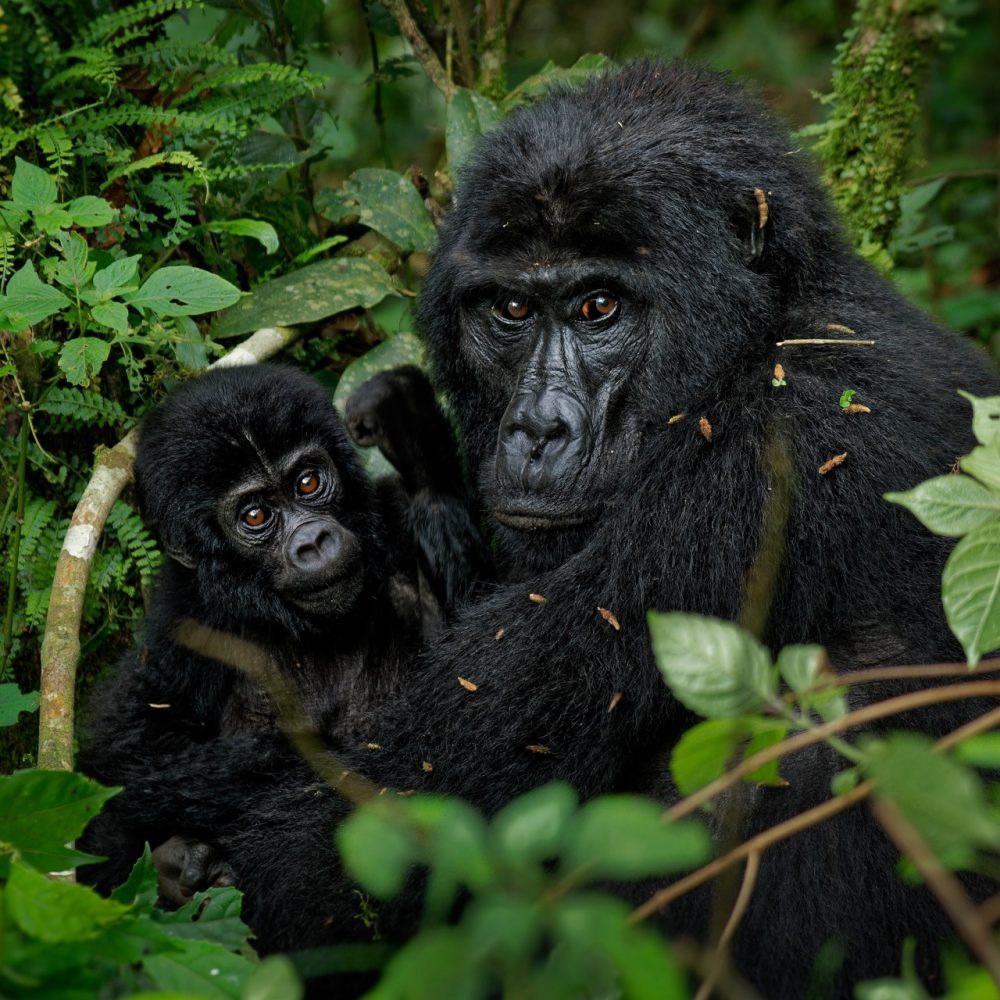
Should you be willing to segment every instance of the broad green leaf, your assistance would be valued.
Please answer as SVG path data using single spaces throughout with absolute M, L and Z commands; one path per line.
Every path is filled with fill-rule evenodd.
M 956 759 L 973 766 L 995 770 L 1000 770 L 1000 732 L 993 731 L 976 735 L 962 742 L 955 748 L 954 753 Z
M 537 947 L 542 933 L 542 906 L 526 895 L 517 897 L 491 893 L 477 898 L 470 903 L 463 917 L 463 927 L 468 933 L 470 947 L 475 953 L 499 956 L 503 962 L 520 962 L 531 958 Z
M 584 804 L 567 834 L 562 866 L 564 872 L 571 873 L 578 871 L 589 880 L 604 878 L 632 879 L 687 870 L 706 860 L 711 855 L 711 840 L 704 828 L 697 822 L 663 823 L 662 807 L 654 801 L 633 795 L 605 795 Z
M 412 333 L 404 331 L 396 334 L 370 350 L 347 366 L 340 378 L 333 396 L 334 404 L 343 415 L 349 396 L 378 372 L 410 364 L 425 367 L 426 361 L 423 343 Z M 394 473 L 394 469 L 377 448 L 366 448 L 359 450 L 364 467 L 369 476 L 376 478 Z
M 973 408 L 973 419 L 972 424 L 973 432 L 979 444 L 988 446 L 1000 443 L 1000 396 L 978 397 L 960 389 L 958 394 L 969 401 Z
M 392 958 L 376 986 L 365 995 L 365 1000 L 428 1000 L 434 998 L 453 1000 L 478 1000 L 488 995 L 486 972 L 466 946 L 465 937 L 459 929 L 451 927 L 439 927 L 423 931 L 408 943 Z
M 57 262 L 54 268 L 54 277 L 66 287 L 77 290 L 89 282 L 96 269 L 96 263 L 89 260 L 89 248 L 83 237 L 76 233 L 62 233 L 56 237 L 66 260 Z
M 858 770 L 856 767 L 840 771 L 833 775 L 830 782 L 831 792 L 835 795 L 843 795 L 849 792 L 855 788 L 860 780 Z
M 336 840 L 346 869 L 364 888 L 380 899 L 391 899 L 402 889 L 409 869 L 418 860 L 418 848 L 414 834 L 393 802 L 376 799 L 357 808 L 337 829 Z
M 774 696 L 776 689 L 769 653 L 756 639 L 733 623 L 697 615 L 677 612 L 661 613 L 650 611 L 647 616 L 655 660 L 674 696 L 691 710 L 709 718 L 723 718 L 752 713 Z
M 71 219 L 71 223 L 84 228 L 96 228 L 109 225 L 114 219 L 117 211 L 103 198 L 96 196 L 82 196 L 65 204 L 64 209 Z
M 210 333 L 214 339 L 223 339 L 247 333 L 263 327 L 292 326 L 315 322 L 346 310 L 374 306 L 388 295 L 395 294 L 387 271 L 366 258 L 340 257 L 314 263 L 257 287 L 214 324 Z
M 800 693 L 810 690 L 822 679 L 824 673 L 831 672 L 824 647 L 816 645 L 792 645 L 782 648 L 777 661 L 779 674 L 793 691 Z
M 354 172 L 345 182 L 341 191 L 326 189 L 317 198 L 317 210 L 335 221 L 347 214 L 357 212 L 361 223 L 385 237 L 405 251 L 429 250 L 435 242 L 436 232 L 429 214 L 415 186 L 402 175 L 388 169 L 366 168 Z
M 75 772 L 28 770 L 0 777 L 0 842 L 17 851 L 25 862 L 41 872 L 66 870 L 90 856 L 64 847 L 81 834 L 86 825 L 100 810 L 104 803 L 119 791 L 115 788 L 106 788 Z M 0 865 L 0 877 L 6 870 Z
M 780 741 L 787 735 L 788 725 L 782 720 L 750 716 L 730 719 L 707 720 L 685 731 L 672 752 L 670 764 L 672 775 L 681 795 L 689 795 L 721 776 L 726 770 L 764 747 Z M 777 760 L 748 775 L 744 778 L 748 783 L 780 784 Z
M 224 221 L 214 221 L 206 223 L 198 228 L 207 231 L 255 239 L 262 244 L 268 254 L 273 253 L 279 248 L 279 242 L 277 232 L 270 223 L 260 220 L 246 218 Z
M 128 878 L 110 894 L 110 898 L 139 910 L 151 911 L 158 898 L 158 874 L 148 842 L 144 847 L 143 853 L 133 866 Z
M 213 941 L 230 950 L 238 950 L 246 941 L 251 929 L 241 919 L 242 893 L 234 887 L 215 887 L 196 894 L 191 901 L 176 910 L 170 911 L 157 910 L 153 917 L 169 937 Z
M 993 522 L 977 528 L 958 542 L 948 559 L 942 575 L 942 599 L 950 628 L 963 647 L 970 665 L 974 665 L 982 655 L 1000 647 L 1000 523 Z
M 973 476 L 986 486 L 994 490 L 1000 491 L 1000 451 L 995 447 L 977 446 L 971 453 L 960 460 L 962 471 Z
M 72 385 L 86 385 L 100 370 L 110 352 L 110 343 L 94 337 L 78 337 L 62 345 L 58 361 L 58 365 Z
M 58 205 L 54 205 L 47 210 L 39 212 L 34 215 L 34 222 L 38 229 L 46 234 L 53 235 L 68 229 L 73 223 L 73 218 L 65 209 Z
M 206 941 L 175 940 L 178 951 L 151 955 L 143 960 L 143 969 L 158 989 L 210 1000 L 239 1000 L 245 983 L 258 966 L 243 956 L 231 953 L 219 945 Z
M 302 983 L 291 960 L 284 954 L 276 954 L 265 958 L 250 975 L 243 988 L 240 1000 L 302 1000 L 304 992 Z
M 1000 513 L 1000 496 L 968 476 L 950 474 L 930 479 L 903 493 L 885 493 L 885 499 L 904 506 L 920 520 L 922 524 L 935 534 L 953 537 L 959 537 L 988 522 L 996 519 Z
M 57 199 L 57 186 L 55 180 L 44 170 L 18 157 L 15 157 L 15 170 L 11 184 L 10 195 L 15 209 L 37 212 L 50 206 Z
M 107 327 L 122 335 L 126 335 L 128 331 L 128 309 L 124 303 L 109 301 L 91 307 L 91 315 L 94 321 L 100 325 Z
M 174 317 L 173 325 L 177 335 L 171 342 L 175 357 L 182 366 L 193 371 L 205 370 L 209 363 L 208 344 L 197 324 L 189 317 Z
M 91 889 L 82 885 L 53 880 L 17 861 L 12 861 L 4 896 L 7 913 L 18 927 L 31 937 L 51 943 L 71 942 L 90 939 L 98 936 L 102 929 L 113 924 L 129 911 L 129 907 L 110 899 L 104 899 Z
M 502 118 L 502 113 L 496 104 L 483 96 L 465 88 L 458 87 L 448 105 L 446 116 L 446 142 L 449 170 L 453 176 L 462 166 L 481 136 Z
M 944 754 L 934 752 L 929 738 L 917 733 L 897 732 L 868 747 L 865 768 L 869 776 L 875 780 L 878 794 L 891 800 L 915 827 L 941 861 L 949 867 L 964 869 L 972 866 L 979 849 L 1000 850 L 1000 819 L 987 800 L 983 784 L 973 770 Z
M 506 95 L 503 103 L 505 107 L 511 107 L 540 97 L 555 84 L 560 83 L 575 85 L 581 84 L 595 73 L 607 68 L 610 64 L 610 60 L 602 54 L 587 54 L 579 58 L 570 68 L 560 67 L 550 60 L 539 71 L 521 83 Z
M 16 723 L 21 712 L 33 712 L 37 710 L 39 705 L 39 693 L 35 691 L 22 693 L 16 683 L 2 683 L 0 687 L 0 727 L 10 726 Z
M 0 315 L 6 315 L 6 325 L 16 331 L 38 323 L 52 315 L 70 306 L 70 299 L 55 287 L 46 284 L 39 278 L 31 261 L 28 261 L 12 275 L 7 285 L 6 294 L 0 296 Z
M 131 255 L 116 260 L 93 275 L 93 288 L 103 293 L 110 293 L 117 289 L 130 290 L 137 285 L 136 278 L 141 255 Z
M 567 784 L 553 783 L 521 795 L 501 810 L 492 821 L 491 835 L 498 854 L 511 863 L 518 864 L 547 859 L 558 855 L 566 831 L 576 811 L 578 799 L 575 790 Z
M 147 309 L 160 316 L 198 315 L 227 308 L 239 300 L 241 295 L 240 290 L 223 278 L 205 270 L 183 265 L 163 267 L 151 274 L 138 290 L 124 296 L 125 301 L 133 307 Z

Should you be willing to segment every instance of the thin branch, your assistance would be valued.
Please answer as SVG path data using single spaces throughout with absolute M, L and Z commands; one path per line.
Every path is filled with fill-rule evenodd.
M 404 36 L 409 42 L 417 59 L 432 82 L 448 101 L 452 99 L 456 89 L 454 84 L 450 81 L 440 60 L 412 16 L 404 0 L 382 0 L 383 5 L 392 15 Z
M 964 677 L 1000 672 L 1000 659 L 981 660 L 977 665 L 971 668 L 967 663 L 949 663 L 868 668 L 844 673 L 824 678 L 810 690 L 820 691 L 830 687 L 853 686 L 875 682 L 914 679 L 930 679 L 953 676 Z
M 765 748 L 747 758 L 734 768 L 674 805 L 664 813 L 664 821 L 672 821 L 688 815 L 707 802 L 761 767 L 786 755 L 823 741 L 830 736 L 873 721 L 942 702 L 1000 695 L 1000 680 L 988 681 L 984 680 L 920 690 L 869 705 Z
M 680 896 L 704 883 L 755 852 L 761 852 L 787 838 L 842 812 L 868 796 L 874 788 L 874 781 L 867 780 L 845 794 L 829 800 L 772 827 L 685 877 L 659 891 L 630 914 L 629 923 L 636 923 L 663 908 Z M 1000 706 L 944 736 L 935 743 L 933 749 L 941 752 L 976 734 L 993 728 L 1000 724 Z
M 708 1000 L 727 963 L 726 951 L 749 905 L 759 872 L 760 852 L 751 852 L 748 857 L 741 887 L 729 918 L 720 937 L 713 959 L 710 964 L 708 974 L 703 981 L 696 994 L 694 1000 Z
M 86 589 L 93 561 L 106 520 L 114 504 L 132 477 L 138 434 L 134 427 L 117 445 L 98 454 L 92 475 L 71 518 L 55 570 L 41 653 L 39 740 L 37 765 L 40 769 L 71 770 L 73 766 L 73 739 L 75 680 L 80 651 L 79 635 Z M 256 332 L 211 366 L 222 367 L 255 363 L 273 356 L 298 337 L 298 331 L 284 328 L 264 328 Z
M 805 346 L 826 346 L 830 345 L 849 346 L 874 346 L 877 341 L 869 339 L 812 338 L 811 338 L 804 339 L 790 339 L 775 343 L 775 347 Z
M 1000 954 L 993 940 L 990 924 L 983 920 L 981 914 L 956 876 L 941 865 L 939 860 L 930 847 L 901 811 L 888 799 L 878 798 L 872 804 L 873 813 L 900 852 L 908 857 L 923 877 L 971 951 L 989 972 L 996 985 L 1000 987 Z

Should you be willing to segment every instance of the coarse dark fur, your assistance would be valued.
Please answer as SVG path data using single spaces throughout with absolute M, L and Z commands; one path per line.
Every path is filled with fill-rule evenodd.
M 421 613 L 440 619 L 438 600 L 458 600 L 465 580 L 438 581 L 420 559 L 422 533 L 444 517 L 452 535 L 472 528 L 452 487 L 457 478 L 453 440 L 421 375 L 412 375 L 397 389 L 407 420 L 407 445 L 393 452 L 408 484 L 370 483 L 325 390 L 314 380 L 288 367 L 264 366 L 215 370 L 179 388 L 144 419 L 135 470 L 141 510 L 168 554 L 138 643 L 92 696 L 79 765 L 86 774 L 125 788 L 87 832 L 84 847 L 110 860 L 84 870 L 84 877 L 106 892 L 122 881 L 147 842 L 170 846 L 156 854 L 162 891 L 186 894 L 219 874 L 219 864 L 175 824 L 174 803 L 214 795 L 222 782 L 241 788 L 295 765 L 297 759 L 278 732 L 275 706 L 258 679 L 213 658 L 209 649 L 178 637 L 178 627 L 188 619 L 216 632 L 216 641 L 250 660 L 242 667 L 275 670 L 291 686 L 301 726 L 349 740 L 353 725 L 396 688 L 420 641 Z M 236 530 L 246 483 L 279 481 L 251 501 L 262 508 L 290 493 L 301 469 L 315 469 L 322 486 L 273 522 L 271 531 Z M 407 509 L 409 487 L 420 482 L 415 514 Z M 420 595 L 417 576 L 429 577 L 436 595 Z M 307 561 L 297 569 L 291 547 L 303 544 Z M 438 449 L 433 469 L 422 465 L 430 448 Z M 179 887 L 165 874 L 164 863 L 184 882 Z M 449 517 L 439 513 L 442 489 Z
M 438 383 L 452 401 L 484 507 L 495 512 L 492 539 L 507 582 L 459 613 L 408 679 L 404 698 L 368 720 L 378 752 L 344 755 L 381 784 L 455 793 L 492 812 L 517 793 L 555 778 L 570 780 L 584 796 L 637 789 L 670 798 L 665 754 L 693 719 L 667 692 L 652 660 L 644 615 L 652 607 L 739 619 L 751 581 L 767 568 L 756 563 L 776 478 L 769 448 L 790 458 L 795 478 L 783 549 L 763 636 L 771 648 L 804 641 L 824 643 L 837 666 L 952 660 L 961 653 L 943 618 L 938 583 L 950 542 L 930 536 L 910 515 L 881 497 L 947 471 L 972 445 L 968 408 L 955 391 L 1000 392 L 995 371 L 973 348 L 914 309 L 849 249 L 825 192 L 781 125 L 754 99 L 717 75 L 678 63 L 641 62 L 518 111 L 485 138 L 465 170 L 425 286 L 419 315 Z M 852 982 L 897 972 L 904 936 L 919 938 L 921 967 L 929 976 L 948 922 L 924 890 L 905 887 L 894 873 L 896 854 L 862 806 L 768 851 L 733 948 L 737 968 L 769 998 L 803 997 L 817 953 L 832 938 L 844 949 L 829 995 L 850 997 Z M 247 893 L 246 912 L 267 950 L 356 937 L 355 904 L 326 833 L 342 803 L 288 783 L 251 804 L 253 821 L 231 835 L 227 849 Z M 787 787 L 746 791 L 743 837 L 827 799 L 837 756 L 822 746 L 793 756 L 782 765 Z M 554 304 L 603 289 L 614 293 L 618 318 L 603 339 Z M 565 346 L 541 360 L 518 346 L 539 330 L 496 324 L 497 310 L 514 316 L 523 296 Z M 683 898 L 662 917 L 670 933 L 705 934 L 708 895 Z M 831 322 L 876 342 L 875 347 L 775 347 L 786 339 L 838 336 Z M 579 373 L 588 358 L 619 344 L 632 345 L 600 375 L 603 397 Z M 962 723 L 967 709 L 949 706 L 918 721 L 935 735 Z M 415 899 L 385 909 L 383 926 L 400 933 L 414 926 Z M 209 824 L 247 807 L 237 788 L 230 800 L 196 808 Z M 510 408 L 525 391 L 548 414 L 541 430 Z M 585 437 L 587 460 L 562 477 L 553 473 Z M 872 412 L 847 415 L 837 403 L 848 387 Z M 531 456 L 539 457 L 545 487 L 532 495 Z M 765 195 L 770 215 L 760 230 L 755 188 Z M 786 368 L 787 386 L 770 385 L 776 361 Z M 843 452 L 847 460 L 824 476 L 817 468 Z M 596 609 L 612 610 L 622 627 L 615 631 Z M 479 686 L 471 693 L 455 680 L 460 674 Z

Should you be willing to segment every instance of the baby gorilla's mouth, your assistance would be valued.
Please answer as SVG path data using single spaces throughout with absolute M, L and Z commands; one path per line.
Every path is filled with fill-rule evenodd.
M 590 511 L 553 514 L 549 513 L 496 509 L 493 514 L 497 522 L 507 527 L 524 531 L 555 530 L 581 526 L 589 523 L 596 518 L 596 511 Z

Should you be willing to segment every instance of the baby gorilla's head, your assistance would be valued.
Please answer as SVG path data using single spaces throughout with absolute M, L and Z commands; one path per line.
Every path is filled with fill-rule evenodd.
M 136 471 L 141 507 L 149 525 L 157 530 L 168 556 L 194 574 L 196 598 L 218 628 L 268 632 L 277 627 L 297 634 L 353 608 L 366 586 L 374 583 L 383 561 L 382 536 L 372 486 L 363 472 L 327 393 L 316 381 L 293 369 L 275 366 L 248 366 L 212 370 L 175 390 L 145 418 L 141 429 Z

